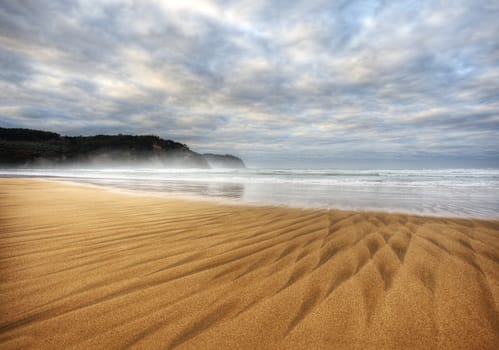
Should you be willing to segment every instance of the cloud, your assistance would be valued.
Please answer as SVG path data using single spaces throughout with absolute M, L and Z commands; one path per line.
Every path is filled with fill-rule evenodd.
M 83 1 L 34 1 L 0 1 L 0 117 L 4 125 L 54 130 L 63 134 L 119 133 L 153 133 L 183 142 L 200 151 L 234 152 L 250 160 L 250 164 L 266 163 L 273 164 L 273 160 L 314 159 L 318 165 L 334 163 L 335 159 L 405 159 L 409 161 L 462 157 L 461 164 L 477 164 L 473 160 L 482 159 L 482 166 L 499 164 L 499 21 L 499 7 L 492 2 L 464 0 L 453 2 L 453 6 L 433 1 L 197 1 L 193 2 L 135 1 Z

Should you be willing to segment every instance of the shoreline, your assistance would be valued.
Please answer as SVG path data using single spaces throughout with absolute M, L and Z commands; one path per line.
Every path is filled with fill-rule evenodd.
M 499 341 L 499 220 L 449 218 L 380 212 L 303 209 L 274 206 L 228 204 L 127 192 L 94 185 L 44 180 L 1 178 L 0 188 L 0 348 L 137 348 L 296 349 L 311 348 L 366 349 L 389 348 L 495 349 Z
M 217 196 L 204 196 L 200 194 L 189 194 L 161 191 L 134 189 L 110 185 L 97 184 L 85 181 L 78 181 L 55 177 L 41 177 L 19 176 L 15 177 L 0 176 L 0 181 L 3 179 L 38 181 L 53 183 L 59 183 L 92 188 L 135 196 L 152 197 L 175 200 L 183 200 L 218 205 L 277 208 L 320 211 L 331 211 L 386 214 L 399 215 L 405 215 L 449 219 L 479 220 L 484 221 L 499 221 L 499 216 L 494 217 L 474 216 L 463 214 L 459 215 L 455 215 L 440 213 L 432 213 L 398 209 L 389 210 L 372 208 L 371 207 L 361 208 L 335 206 L 327 207 L 319 205 L 306 205 L 278 203 L 258 202 L 253 202 Z

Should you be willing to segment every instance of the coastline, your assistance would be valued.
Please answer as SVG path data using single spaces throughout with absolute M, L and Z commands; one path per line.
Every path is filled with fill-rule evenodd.
M 375 205 L 346 205 L 339 203 L 328 204 L 319 202 L 294 202 L 281 199 L 276 201 L 269 198 L 249 199 L 236 196 L 218 195 L 208 195 L 202 191 L 192 190 L 188 192 L 175 190 L 171 191 L 164 188 L 157 188 L 156 184 L 140 188 L 130 185 L 125 185 L 118 182 L 102 183 L 91 178 L 70 178 L 62 176 L 14 175 L 0 173 L 0 179 L 24 179 L 32 181 L 52 182 L 93 188 L 118 193 L 141 196 L 209 203 L 221 205 L 230 205 L 253 207 L 272 207 L 310 210 L 343 211 L 410 215 L 428 217 L 499 221 L 499 213 L 492 209 L 494 204 L 488 203 L 485 211 L 474 212 L 458 210 L 453 204 L 453 211 L 439 209 L 433 211 L 428 208 L 423 211 L 414 208 L 410 209 L 395 206 Z M 177 184 L 167 183 L 166 188 L 171 187 L 175 188 Z M 197 185 L 187 180 L 185 186 Z M 472 206 L 474 202 L 469 202 L 467 206 Z M 151 179 L 153 184 L 158 179 Z M 383 198 L 378 203 L 384 203 Z M 140 180 L 147 183 L 145 179 Z M 355 196 L 355 192 L 350 195 Z M 413 198 L 416 203 L 417 198 Z
M 0 347 L 5 348 L 121 348 L 127 346 L 146 348 L 297 348 L 337 348 L 346 349 L 393 348 L 494 349 L 499 343 L 499 221 L 360 211 L 325 210 L 219 203 L 137 193 L 130 195 L 124 191 L 77 183 L 1 178 L 0 184 L 0 247 Z

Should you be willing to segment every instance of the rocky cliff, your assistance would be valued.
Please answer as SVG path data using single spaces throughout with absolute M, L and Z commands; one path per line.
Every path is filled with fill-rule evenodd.
M 246 168 L 244 162 L 239 158 L 235 156 L 229 154 L 221 155 L 208 153 L 203 155 L 208 162 L 211 168 Z

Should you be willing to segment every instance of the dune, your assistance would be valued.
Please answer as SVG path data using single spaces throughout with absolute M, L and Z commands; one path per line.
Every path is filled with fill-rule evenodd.
M 499 349 L 499 222 L 370 212 L 333 211 L 233 205 L 120 193 L 94 187 L 21 179 L 0 179 L 0 349 L 116 349 L 121 348 L 174 349 Z

